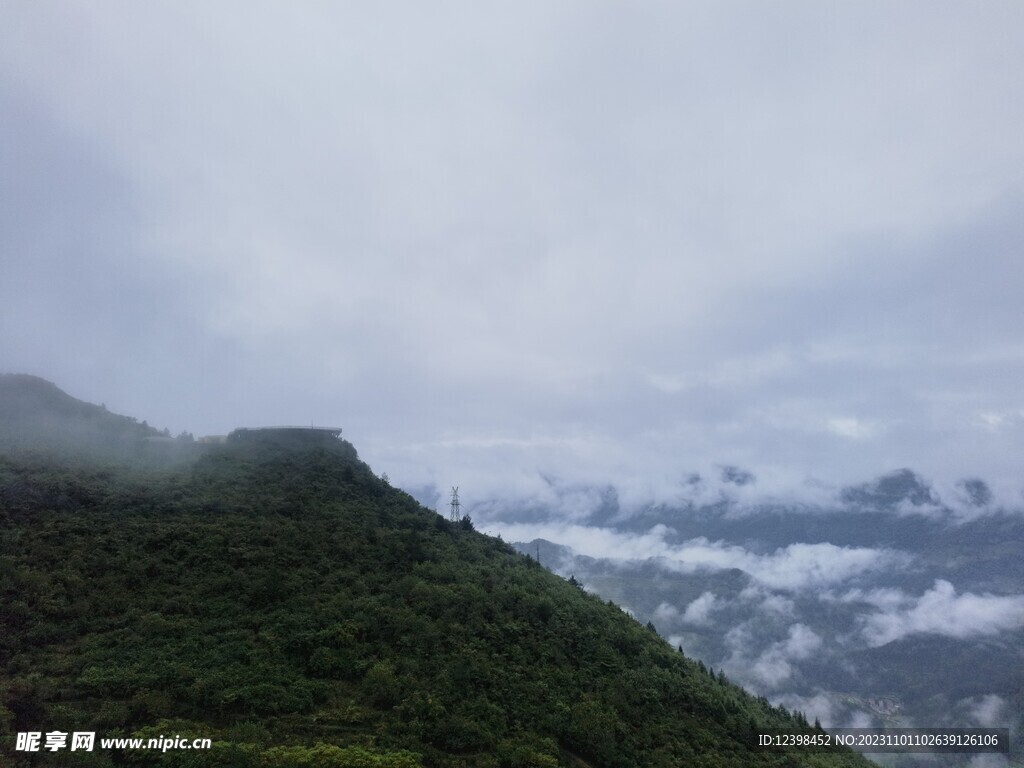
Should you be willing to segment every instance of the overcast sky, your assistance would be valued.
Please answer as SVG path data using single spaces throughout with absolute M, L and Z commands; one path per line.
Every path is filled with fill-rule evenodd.
M 495 496 L 528 497 L 551 483 L 614 483 L 628 503 L 669 497 L 688 475 L 730 463 L 752 470 L 765 494 L 803 486 L 809 477 L 829 486 L 908 466 L 938 483 L 976 474 L 1019 492 L 1024 441 L 1024 45 L 1024 3 L 1008 2 L 475 3 L 0 2 L 0 371 L 41 374 L 78 397 L 179 432 L 222 433 L 245 424 L 341 425 L 365 459 L 403 486 L 460 484 L 467 502 Z

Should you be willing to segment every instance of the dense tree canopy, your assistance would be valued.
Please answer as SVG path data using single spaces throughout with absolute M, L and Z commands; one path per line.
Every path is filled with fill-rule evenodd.
M 19 730 L 96 731 L 98 735 L 209 735 L 215 746 L 205 752 L 92 752 L 73 764 L 126 764 L 257 766 L 635 766 L 862 765 L 854 754 L 786 755 L 753 752 L 749 740 L 755 730 L 769 727 L 812 730 L 803 722 L 707 672 L 614 606 L 545 570 L 498 539 L 476 533 L 467 519 L 454 525 L 375 476 L 346 441 L 278 444 L 268 439 L 193 448 L 192 461 L 162 469 L 11 452 L 0 458 L 0 748 L 9 753 Z M 16 753 L 15 764 L 57 764 L 62 755 Z

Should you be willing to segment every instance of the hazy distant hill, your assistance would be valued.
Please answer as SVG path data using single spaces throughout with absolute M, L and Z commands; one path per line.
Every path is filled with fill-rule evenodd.
M 109 413 L 106 408 L 75 399 L 45 379 L 23 374 L 0 374 L 0 447 L 7 449 L 27 449 L 76 451 L 126 457 L 139 448 L 147 438 L 159 438 L 164 434 L 133 418 Z
M 261 440 L 258 434 L 196 453 L 193 465 L 158 471 L 111 461 L 63 463 L 34 454 L 0 454 L 0 749 L 14 765 L 315 766 L 613 767 L 867 765 L 858 755 L 759 754 L 749 747 L 755 732 L 770 727 L 812 731 L 805 721 L 712 675 L 617 608 L 548 571 L 499 540 L 474 532 L 470 521 L 450 522 L 375 476 L 345 440 Z M 19 445 L 67 434 L 148 436 L 149 429 L 74 400 L 39 379 L 5 377 L 1 398 L 5 424 L 16 424 Z M 215 744 L 209 752 L 96 751 L 71 762 L 71 753 L 13 753 L 17 731 L 96 731 L 98 736 L 209 736 Z

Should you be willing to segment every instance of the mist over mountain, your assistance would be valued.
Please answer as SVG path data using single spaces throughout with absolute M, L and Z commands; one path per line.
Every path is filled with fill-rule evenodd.
M 499 539 L 476 532 L 471 517 L 448 521 L 376 475 L 335 428 L 239 428 L 220 441 L 179 440 L 185 453 L 149 452 L 167 436 L 71 398 L 41 378 L 3 378 L 3 424 L 18 424 L 17 439 L 0 446 L 0 750 L 13 766 L 66 765 L 65 753 L 14 749 L 17 734 L 58 728 L 140 740 L 171 733 L 211 739 L 210 750 L 148 753 L 142 748 L 104 749 L 86 756 L 89 766 L 137 764 L 319 768 L 529 768 L 646 768 L 650 766 L 863 766 L 864 758 L 840 749 L 817 754 L 754 749 L 755 734 L 771 728 L 821 735 L 801 713 L 752 695 L 688 657 L 614 604 L 584 592 L 575 579 L 562 579 Z M 130 442 L 142 457 L 119 453 Z
M 974 477 L 961 484 L 962 497 L 947 507 L 943 496 L 912 470 L 903 469 L 842 489 L 827 506 L 721 497 L 709 503 L 621 510 L 612 489 L 595 490 L 590 514 L 532 507 L 519 513 L 513 505 L 484 505 L 481 528 L 500 533 L 525 553 L 539 553 L 543 562 L 558 573 L 574 575 L 590 591 L 621 604 L 641 621 L 651 621 L 669 641 L 772 701 L 801 707 L 829 726 L 1001 725 L 1021 734 L 1024 721 L 1024 517 L 1020 509 L 995 506 L 984 481 Z M 905 755 L 899 765 L 918 765 Z M 967 765 L 951 758 L 946 764 Z
M 25 374 L 4 374 L 0 375 L 0 446 L 7 448 L 54 448 L 92 450 L 126 455 L 135 450 L 148 438 L 164 436 L 158 430 L 131 417 L 121 416 L 108 412 L 105 406 L 99 406 L 73 398 L 45 379 Z
M 1006 726 L 1017 736 L 1024 731 L 1024 504 L 1017 484 L 949 473 L 934 481 L 908 466 L 838 484 L 791 475 L 788 480 L 729 463 L 708 463 L 702 472 L 681 471 L 675 483 L 652 493 L 611 482 L 566 481 L 549 472 L 521 498 L 484 496 L 468 506 L 481 529 L 499 534 L 561 575 L 576 577 L 586 589 L 617 603 L 689 653 L 777 703 L 800 707 L 830 726 Z M 429 486 L 418 491 L 426 502 L 443 509 L 443 493 Z M 931 765 L 928 759 L 902 756 L 898 765 Z M 988 756 L 975 764 L 1008 765 L 1002 757 Z M 946 756 L 947 765 L 969 765 L 971 759 Z
M 403 4 L 400 35 L 384 7 L 270 5 L 246 11 L 184 0 L 142 13 L 91 3 L 70 16 L 36 3 L 11 8 L 0 57 L 0 256 L 0 359 L 5 369 L 37 372 L 116 412 L 141 414 L 173 433 L 225 434 L 240 424 L 343 423 L 366 457 L 404 488 L 464 486 L 470 505 L 499 500 L 586 513 L 593 505 L 583 491 L 556 498 L 545 477 L 565 488 L 614 487 L 624 509 L 713 503 L 719 497 L 823 505 L 846 489 L 905 467 L 920 475 L 949 508 L 983 502 L 959 481 L 982 479 L 995 507 L 1020 507 L 1024 412 L 1020 397 L 1024 216 L 1024 107 L 1017 96 L 1024 65 L 1018 2 L 822 6 L 815 4 L 688 7 L 663 3 L 638 14 L 619 6 L 515 4 L 497 16 L 485 9 L 437 14 Z

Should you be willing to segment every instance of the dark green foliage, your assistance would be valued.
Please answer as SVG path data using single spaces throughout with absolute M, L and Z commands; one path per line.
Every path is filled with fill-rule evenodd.
M 854 755 L 771 755 L 752 752 L 747 740 L 753 727 L 809 728 L 694 663 L 616 608 L 545 570 L 500 541 L 474 532 L 468 518 L 453 525 L 374 475 L 345 441 L 287 445 L 245 438 L 198 454 L 192 465 L 161 471 L 0 456 L 0 752 L 10 752 L 16 730 L 96 730 L 99 735 L 173 733 L 214 739 L 210 752 L 94 756 L 92 764 L 251 766 L 524 766 L 628 766 L 867 765 Z

